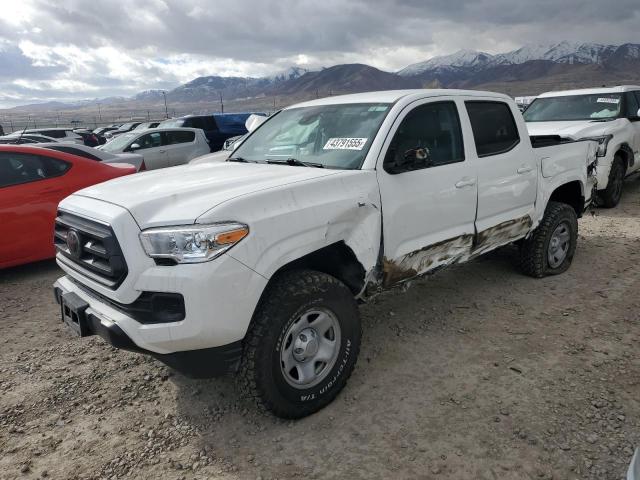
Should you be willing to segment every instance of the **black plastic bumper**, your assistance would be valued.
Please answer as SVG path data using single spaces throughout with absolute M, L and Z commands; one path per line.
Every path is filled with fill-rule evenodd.
M 102 323 L 99 318 L 91 313 L 85 313 L 85 324 L 90 335 L 98 335 L 115 348 L 150 355 L 184 375 L 193 378 L 209 378 L 236 372 L 239 366 L 242 353 L 242 340 L 229 344 L 212 348 L 177 352 L 169 354 L 160 354 L 138 347 L 126 334 L 120 327 L 115 324 L 107 326 Z M 62 290 L 56 287 L 54 291 L 56 301 L 59 305 Z

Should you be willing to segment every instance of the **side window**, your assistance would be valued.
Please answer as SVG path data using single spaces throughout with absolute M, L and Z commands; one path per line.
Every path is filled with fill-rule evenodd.
M 476 147 L 477 155 L 481 157 L 489 156 L 504 153 L 514 148 L 520 141 L 517 127 L 510 108 L 508 104 L 501 102 L 479 101 L 467 101 L 465 103 L 470 119 Z
M 142 136 L 132 143 L 137 143 L 140 145 L 140 149 L 146 149 L 151 148 L 158 147 L 162 146 L 162 137 L 161 132 L 154 132 Z
M 204 129 L 204 124 L 203 119 L 199 117 L 197 117 L 189 119 L 189 125 L 185 125 L 185 127 L 196 128 Z
M 460 123 L 457 108 L 454 102 L 447 101 L 427 104 L 416 107 L 406 115 L 395 134 L 384 159 L 383 167 L 388 173 L 395 174 L 422 169 L 464 161 L 464 150 Z
M 205 117 L 204 120 L 204 124 L 203 129 L 207 131 L 214 130 L 218 130 L 215 120 L 213 117 Z
M 9 152 L 0 152 L 0 188 L 15 185 L 22 184 L 59 176 L 64 174 L 72 166 L 64 161 L 43 156 Z
M 49 130 L 51 131 L 45 131 L 40 133 L 44 135 L 53 138 L 64 138 L 66 133 L 62 130 Z
M 182 143 L 189 143 L 195 141 L 195 132 L 191 131 L 170 131 L 166 132 L 167 140 L 167 144 L 170 145 Z
M 627 98 L 627 117 L 636 117 L 639 109 L 640 109 L 640 92 L 629 92 L 626 94 Z

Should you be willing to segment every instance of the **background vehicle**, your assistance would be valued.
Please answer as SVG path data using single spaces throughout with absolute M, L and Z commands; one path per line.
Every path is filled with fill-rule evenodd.
M 100 135 L 105 136 L 103 135 L 110 131 L 116 130 L 122 125 L 117 125 L 115 124 L 110 126 L 104 127 L 100 127 L 93 130 L 94 133 Z
M 136 167 L 136 171 L 144 171 L 146 168 L 142 155 L 135 153 L 125 153 L 115 154 L 99 149 L 82 145 L 58 143 L 40 143 L 37 147 L 63 152 L 107 164 L 122 163 Z
M 26 134 L 36 134 L 41 135 L 52 138 L 60 142 L 67 142 L 83 144 L 83 140 L 81 136 L 74 132 L 73 129 L 63 128 L 50 128 L 48 129 L 28 129 L 23 132 Z M 22 132 L 13 132 L 12 135 L 18 134 L 18 135 Z
M 146 122 L 140 124 L 131 131 L 140 131 L 149 129 L 156 128 L 159 126 L 160 122 Z
M 247 130 L 245 123 L 252 114 L 248 113 L 240 113 L 238 114 L 192 115 L 166 120 L 159 125 L 162 127 L 180 127 L 199 128 L 203 130 L 210 145 L 210 151 L 214 152 L 222 149 L 225 140 L 229 138 L 246 134 Z
M 104 135 L 108 142 L 115 137 L 127 132 L 131 131 L 138 126 L 142 122 L 131 122 L 120 125 L 120 127 L 115 130 L 108 131 Z
M 504 95 L 474 91 L 438 90 L 376 92 L 319 99 L 290 107 L 271 117 L 239 145 L 228 162 L 190 165 L 173 169 L 170 175 L 155 171 L 87 189 L 62 201 L 58 229 L 89 237 L 95 224 L 108 225 L 111 233 L 102 241 L 112 246 L 104 259 L 112 266 L 106 274 L 93 268 L 91 256 L 76 258 L 60 236 L 57 241 L 57 261 L 67 275 L 55 283 L 56 299 L 78 316 L 65 315 L 64 321 L 80 335 L 99 334 L 118 347 L 149 353 L 172 367 L 198 377 L 238 371 L 241 388 L 265 408 L 282 417 L 296 418 L 311 414 L 331 402 L 346 383 L 356 363 L 362 334 L 356 301 L 369 299 L 380 291 L 514 242 L 518 245 L 520 265 L 525 273 L 536 278 L 567 271 L 577 247 L 578 218 L 590 201 L 593 182 L 588 169 L 595 161 L 596 142 L 586 141 L 532 149 L 524 122 L 514 102 Z
M 147 170 L 162 168 L 184 164 L 197 157 L 209 153 L 209 146 L 202 130 L 186 128 L 160 128 L 147 130 L 140 132 L 132 132 L 126 133 L 99 147 L 103 151 L 115 154 L 124 153 L 137 153 L 142 156 Z
M 640 86 L 619 86 L 621 87 L 587 89 L 544 93 L 535 99 L 524 113 L 530 134 L 535 137 L 555 137 L 559 140 L 575 140 L 587 138 L 599 141 L 597 175 L 599 204 L 606 207 L 614 207 L 619 203 L 622 193 L 622 185 L 624 178 L 640 169 Z
M 25 134 L 21 135 L 18 133 L 16 134 L 11 134 L 6 136 L 0 137 L 0 143 L 5 144 L 22 144 L 45 143 L 50 143 L 54 142 L 58 143 L 55 138 L 47 137 L 43 135 L 33 134 Z
M 112 166 L 104 165 L 69 154 L 35 147 L 0 145 L 0 221 L 4 234 L 0 236 L 0 269 L 53 257 L 55 253 L 52 244 L 52 235 L 58 203 L 65 197 L 78 190 L 88 186 L 135 172 L 134 167 L 127 165 Z
M 75 129 L 74 132 L 81 137 L 83 141 L 83 145 L 90 147 L 95 147 L 100 144 L 100 140 L 98 135 L 89 130 L 85 129 Z

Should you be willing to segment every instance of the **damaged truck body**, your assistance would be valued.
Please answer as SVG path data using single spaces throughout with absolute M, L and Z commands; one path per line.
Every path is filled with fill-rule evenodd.
M 261 406 L 284 418 L 300 418 L 329 404 L 346 384 L 356 362 L 362 333 L 356 304 L 383 290 L 511 243 L 519 246 L 521 270 L 535 278 L 564 272 L 570 265 L 577 245 L 577 219 L 592 201 L 597 142 L 584 141 L 532 148 L 523 119 L 513 101 L 502 94 L 449 90 L 410 90 L 366 93 L 320 99 L 288 107 L 267 120 L 239 145 L 226 162 L 189 165 L 138 175 L 81 190 L 60 203 L 55 235 L 58 263 L 66 274 L 53 285 L 63 320 L 80 336 L 96 334 L 120 348 L 146 353 L 187 374 L 201 377 L 236 372 L 241 389 Z

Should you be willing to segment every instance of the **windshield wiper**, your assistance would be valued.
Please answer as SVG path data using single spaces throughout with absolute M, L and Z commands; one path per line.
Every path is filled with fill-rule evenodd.
M 266 160 L 267 163 L 272 164 L 280 164 L 294 166 L 314 167 L 317 168 L 324 168 L 324 165 L 320 163 L 302 161 L 298 159 L 294 158 L 289 158 L 285 160 Z
M 226 159 L 227 162 L 231 162 L 248 163 L 258 163 L 255 161 L 250 161 L 242 157 L 231 157 Z

